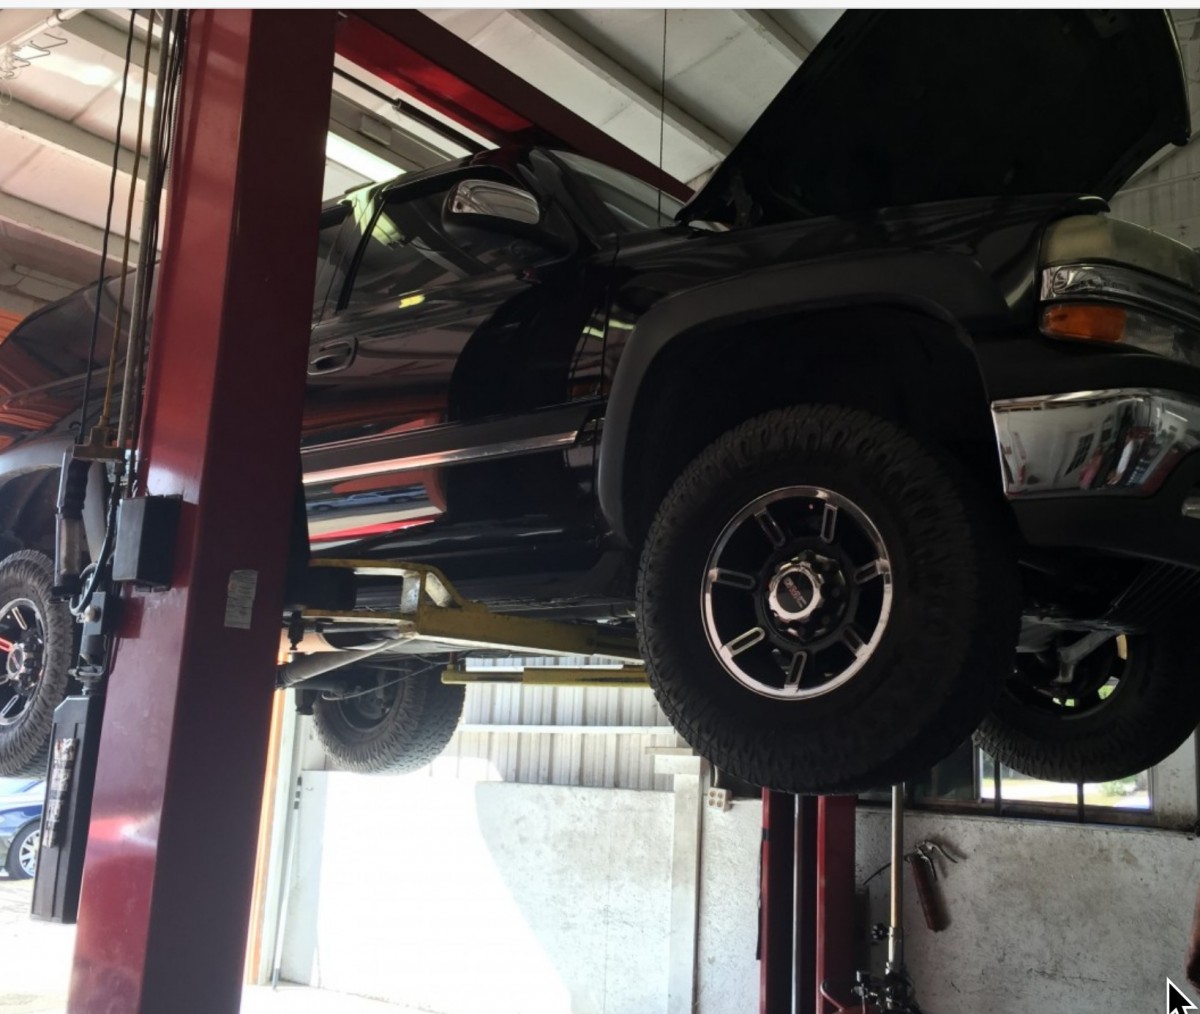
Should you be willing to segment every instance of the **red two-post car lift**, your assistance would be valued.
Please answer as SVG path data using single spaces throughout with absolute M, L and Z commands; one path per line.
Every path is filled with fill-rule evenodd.
M 102 731 L 68 1008 L 86 1014 L 219 1014 L 238 1011 L 296 475 L 318 211 L 335 51 L 492 141 L 557 142 L 625 169 L 682 197 L 686 188 L 416 11 L 217 11 L 193 11 L 189 23 L 141 438 L 141 485 L 149 493 L 183 500 L 171 589 L 130 592 L 123 611 Z M 853 871 L 853 804 L 845 800 L 803 800 L 767 793 L 763 884 L 762 1011 L 816 1011 L 816 982 L 848 963 Z M 211 816 L 223 814 L 221 837 L 211 836 Z

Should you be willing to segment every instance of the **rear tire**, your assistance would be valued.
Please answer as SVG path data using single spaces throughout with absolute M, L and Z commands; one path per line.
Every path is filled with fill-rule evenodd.
M 1164 626 L 1141 635 L 1126 635 L 1126 658 L 1122 661 L 1117 640 L 1102 645 L 1077 665 L 1085 682 L 1070 697 L 1060 689 L 1055 697 L 1045 683 L 1054 673 L 1044 671 L 1040 689 L 1034 656 L 1019 656 L 1022 668 L 1008 679 L 991 715 L 981 723 L 974 742 L 1000 762 L 1030 777 L 1057 782 L 1107 782 L 1135 775 L 1162 761 L 1183 743 L 1200 722 L 1200 649 L 1192 632 L 1182 626 Z M 1099 688 L 1106 684 L 1112 689 L 1106 697 Z
M 371 688 L 354 696 L 338 698 L 318 697 L 313 706 L 315 728 L 322 745 L 339 768 L 364 773 L 406 773 L 425 767 L 443 752 L 456 728 L 464 706 L 465 686 L 442 684 L 439 670 L 406 673 L 401 669 L 372 668 L 366 661 L 347 668 L 348 682 Z
M 53 564 L 46 555 L 25 549 L 0 560 L 0 776 L 45 775 L 54 711 L 72 687 L 68 670 L 74 662 L 75 623 L 66 603 L 51 599 Z
M 858 410 L 829 406 L 805 406 L 770 412 L 736 427 L 700 454 L 682 473 L 658 510 L 643 550 L 638 586 L 639 627 L 644 656 L 658 701 L 682 736 L 716 766 L 754 784 L 796 793 L 847 793 L 888 785 L 927 769 L 966 739 L 989 709 L 1010 669 L 1019 613 L 1015 565 L 996 512 L 959 473 L 954 463 L 886 421 Z M 878 566 L 865 560 L 873 554 L 886 562 L 891 598 L 884 609 Z M 815 601 L 823 611 L 800 618 Z M 837 638 L 847 645 L 839 663 Z

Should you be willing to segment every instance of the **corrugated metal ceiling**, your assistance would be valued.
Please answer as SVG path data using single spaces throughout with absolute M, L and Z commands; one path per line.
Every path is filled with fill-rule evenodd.
M 689 182 L 709 171 L 749 125 L 836 17 L 837 11 L 607 10 L 514 11 L 493 9 L 430 11 L 430 16 L 653 162 L 660 161 L 674 176 Z M 84 11 L 41 33 L 18 55 L 34 57 L 0 85 L 0 269 L 17 265 L 44 270 L 62 254 L 60 281 L 65 289 L 87 282 L 94 271 L 108 195 L 112 140 L 117 128 L 129 11 L 101 9 Z M 464 150 L 395 108 L 395 89 L 339 59 L 331 133 L 402 171 L 464 154 Z M 114 218 L 121 229 L 137 131 L 135 87 L 126 101 Z M 331 145 L 326 178 L 327 196 L 368 180 L 357 159 L 339 161 Z M 0 11 L 0 45 L 54 11 Z M 0 300 L 10 311 L 29 312 L 38 302 L 35 296 L 6 287 L 0 275 Z M 146 18 L 135 19 L 134 66 L 142 59 Z M 665 128 L 660 132 L 664 22 L 666 33 Z M 432 111 L 406 98 L 407 103 L 438 119 Z M 134 240 L 141 199 L 134 204 Z
M 494 9 L 429 10 L 429 16 L 652 162 L 661 164 L 684 182 L 700 182 L 734 144 L 838 17 L 840 10 L 598 9 L 514 10 Z M 0 307 L 26 314 L 49 294 L 85 283 L 95 271 L 109 185 L 112 139 L 117 125 L 129 11 L 100 9 L 80 12 L 52 30 L 35 36 L 27 65 L 0 82 Z M 359 149 L 400 171 L 463 155 L 465 150 L 396 107 L 394 88 L 339 59 L 326 181 L 326 195 L 339 193 L 380 173 L 341 153 Z M 135 98 L 126 98 L 114 216 L 121 229 L 137 130 Z M 1174 12 L 1194 94 L 1200 89 L 1196 10 Z M 0 10 L 0 46 L 52 11 Z M 38 286 L 6 284 L 14 268 L 52 277 Z M 141 58 L 146 20 L 136 18 L 135 64 Z M 436 113 L 405 97 L 403 101 L 439 121 Z M 140 213 L 135 200 L 134 233 Z M 1196 217 L 1191 204 L 1183 217 Z M 1171 208 L 1178 209 L 1178 186 Z

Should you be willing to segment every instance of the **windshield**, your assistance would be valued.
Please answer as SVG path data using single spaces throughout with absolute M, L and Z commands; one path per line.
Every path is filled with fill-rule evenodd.
M 635 232 L 667 227 L 674 224 L 675 216 L 682 206 L 681 202 L 637 178 L 599 162 L 570 152 L 555 151 L 554 155 L 584 179 L 598 199 L 606 206 L 624 232 Z
M 21 795 L 39 785 L 40 779 L 25 777 L 21 778 L 11 777 L 0 777 L 0 796 Z

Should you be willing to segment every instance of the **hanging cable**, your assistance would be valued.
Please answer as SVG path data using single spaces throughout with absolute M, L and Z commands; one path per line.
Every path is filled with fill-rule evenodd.
M 150 10 L 142 64 L 142 73 L 134 156 L 125 218 L 120 279 L 101 415 L 96 428 L 104 439 L 108 440 L 116 373 L 116 366 L 119 355 L 121 327 L 124 313 L 126 285 L 128 278 L 133 214 L 142 154 L 142 143 L 148 98 L 149 68 L 157 11 Z M 124 449 L 119 440 L 115 443 L 117 452 L 121 453 Z
M 660 131 L 658 161 L 658 167 L 661 175 L 664 165 L 665 135 L 665 95 L 668 9 L 663 9 L 660 85 Z M 660 226 L 662 215 L 662 187 L 657 187 L 657 208 L 656 213 Z
M 108 192 L 106 213 L 101 245 L 99 275 L 96 285 L 95 304 L 84 383 L 81 410 L 76 437 L 76 445 L 85 443 L 85 428 L 87 423 L 91 389 L 91 378 L 95 363 L 96 347 L 98 340 L 104 285 L 106 274 L 121 148 L 120 144 L 135 33 L 136 8 L 130 14 L 124 59 L 124 66 Z
M 155 157 L 147 183 L 142 249 L 134 296 L 134 318 L 131 325 L 130 349 L 127 355 L 118 436 L 135 462 L 141 426 L 142 383 L 156 265 L 162 198 L 169 173 L 173 146 L 172 130 L 186 41 L 187 11 L 168 10 L 163 13 L 163 37 L 159 67 L 159 98 L 151 134 L 151 154 Z M 129 477 L 131 487 L 140 481 L 135 464 Z
M 82 614 L 106 575 L 114 544 L 117 511 L 123 495 L 131 494 L 136 476 L 137 419 L 141 396 L 140 388 L 157 253 L 160 213 L 173 140 L 172 131 L 182 69 L 186 11 L 163 11 L 155 106 L 151 115 L 148 171 L 145 187 L 138 263 L 133 278 L 132 311 L 126 355 L 115 447 L 120 455 L 113 462 L 115 480 L 109 492 L 105 533 L 102 545 L 86 576 L 85 588 L 71 602 L 72 613 Z M 154 22 L 153 16 L 148 31 L 148 47 L 152 41 Z

